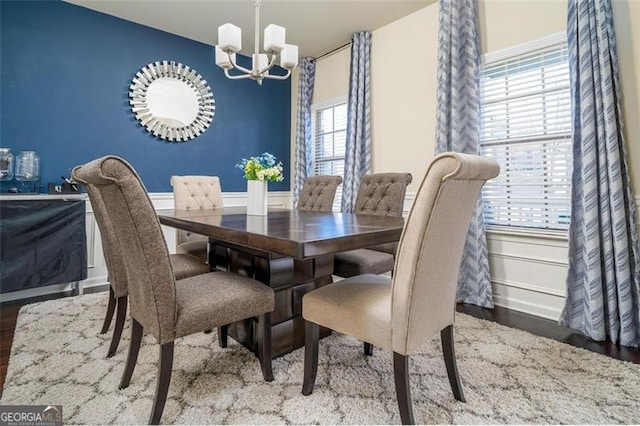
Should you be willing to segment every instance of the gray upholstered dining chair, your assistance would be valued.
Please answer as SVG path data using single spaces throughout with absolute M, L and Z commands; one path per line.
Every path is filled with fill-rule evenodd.
M 182 210 L 214 209 L 223 207 L 223 201 L 221 188 L 218 176 L 203 176 L 195 175 L 193 176 L 172 176 L 170 182 L 173 188 L 175 209 Z M 200 258 L 208 263 L 208 240 L 205 236 L 182 230 L 176 230 L 176 252 L 191 254 Z
M 169 389 L 173 362 L 174 341 L 181 337 L 248 318 L 258 317 L 258 354 L 264 379 L 268 381 L 273 380 L 271 361 L 271 313 L 274 307 L 274 293 L 272 289 L 250 278 L 227 272 L 212 272 L 176 281 L 159 221 L 145 188 L 132 167 L 123 159 L 113 156 L 106 156 L 76 168 L 73 175 L 96 188 L 102 197 L 116 236 L 117 247 L 123 258 L 129 287 L 130 311 L 132 322 L 132 334 L 127 362 L 119 388 L 128 388 L 135 367 L 144 328 L 155 338 L 160 347 L 157 387 L 150 419 L 150 424 L 156 424 L 160 421 Z
M 299 196 L 297 207 L 298 210 L 309 211 L 331 212 L 337 188 L 342 182 L 342 176 L 321 175 L 307 178 Z
M 84 185 L 89 196 L 95 219 L 101 234 L 103 252 L 108 273 L 109 289 L 109 298 L 106 314 L 100 334 L 105 334 L 108 330 L 112 321 L 114 312 L 117 312 L 113 334 L 107 354 L 108 359 L 114 355 L 119 344 L 126 317 L 128 301 L 128 283 L 122 253 L 118 246 L 114 228 L 106 209 L 105 203 L 99 191 L 95 186 L 84 181 L 78 175 L 75 168 L 72 173 L 75 180 Z M 209 265 L 203 262 L 197 257 L 187 254 L 171 254 L 170 258 L 173 272 L 177 280 L 210 272 Z
M 453 330 L 456 292 L 460 263 L 471 216 L 479 193 L 485 181 L 498 175 L 500 166 L 494 161 L 475 156 L 455 153 L 445 153 L 436 157 L 430 165 L 419 189 L 404 227 L 398 248 L 393 278 L 370 274 L 355 276 L 304 294 L 302 312 L 306 323 L 303 395 L 309 395 L 313 392 L 318 362 L 318 344 L 319 326 L 323 326 L 371 343 L 393 353 L 395 385 L 402 424 L 414 424 L 410 393 L 408 359 L 410 355 L 435 334 L 440 331 L 447 374 L 455 397 L 458 401 L 465 401 L 457 369 L 454 347 Z
M 360 185 L 356 199 L 354 214 L 365 214 L 398 217 L 402 216 L 407 186 L 413 181 L 410 173 L 379 173 L 365 175 Z M 397 243 L 390 243 L 367 248 L 336 253 L 334 264 L 334 275 L 342 277 L 349 277 L 367 273 L 380 274 L 392 271 Z

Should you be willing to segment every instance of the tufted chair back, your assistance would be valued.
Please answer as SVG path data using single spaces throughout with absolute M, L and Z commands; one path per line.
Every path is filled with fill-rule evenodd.
M 307 178 L 300 194 L 297 207 L 298 210 L 327 212 L 331 212 L 337 188 L 342 182 L 342 176 L 322 175 L 324 176 L 315 176 Z
M 182 210 L 215 209 L 223 207 L 222 193 L 219 178 L 216 176 L 172 176 L 170 182 L 174 191 L 174 197 L 175 209 Z M 180 230 L 176 230 L 176 244 L 178 253 L 189 253 L 201 258 L 207 262 L 207 238 L 203 236 L 186 231 Z
M 354 213 L 359 214 L 377 215 L 384 216 L 398 217 L 402 216 L 405 195 L 407 186 L 412 182 L 412 175 L 409 173 L 379 173 L 365 175 L 362 180 L 357 195 Z
M 412 175 L 409 173 L 380 173 L 364 175 L 356 199 L 355 214 L 364 214 L 397 217 L 402 216 L 405 196 L 407 187 L 412 181 Z M 369 248 L 374 250 L 394 254 L 397 249 L 397 243 L 391 243 L 374 246 Z
M 172 176 L 170 181 L 174 191 L 175 205 L 175 209 L 182 210 L 223 208 L 222 192 L 218 176 Z

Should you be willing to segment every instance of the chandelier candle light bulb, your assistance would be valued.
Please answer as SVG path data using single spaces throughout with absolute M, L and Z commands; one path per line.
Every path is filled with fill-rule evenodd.
M 215 55 L 216 65 L 222 68 L 229 79 L 241 79 L 250 78 L 262 84 L 263 79 L 285 80 L 291 75 L 291 71 L 297 67 L 298 61 L 298 46 L 285 43 L 286 29 L 278 25 L 270 24 L 264 29 L 264 50 L 268 53 L 259 53 L 259 11 L 261 0 L 255 0 L 255 46 L 252 58 L 252 68 L 248 69 L 236 64 L 236 53 L 242 49 L 242 36 L 240 28 L 230 23 L 223 24 L 218 29 L 218 44 L 215 49 Z M 283 75 L 275 74 L 270 74 L 269 70 L 275 65 L 279 55 L 280 57 L 280 66 L 288 71 Z M 233 75 L 229 71 L 234 69 L 242 73 Z

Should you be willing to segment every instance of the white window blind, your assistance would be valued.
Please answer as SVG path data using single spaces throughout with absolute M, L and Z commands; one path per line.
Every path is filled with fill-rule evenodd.
M 314 175 L 336 175 L 343 176 L 344 172 L 347 118 L 347 104 L 343 99 L 314 109 L 313 123 L 314 127 L 314 141 L 313 164 Z M 340 211 L 342 194 L 342 184 L 337 189 L 333 207 L 333 211 Z
M 562 42 L 524 54 L 483 65 L 480 75 L 481 105 L 480 141 L 482 155 L 496 160 L 501 166 L 500 176 L 486 184 L 483 190 L 486 223 L 490 225 L 557 230 L 566 230 L 569 224 L 570 208 L 572 156 L 571 139 L 571 105 L 569 87 L 568 55 L 566 42 Z

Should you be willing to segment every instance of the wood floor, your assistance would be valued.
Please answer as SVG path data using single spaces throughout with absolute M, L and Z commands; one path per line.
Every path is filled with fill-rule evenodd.
M 481 308 L 473 305 L 458 304 L 457 311 L 507 326 L 527 331 L 533 334 L 552 339 L 618 359 L 634 363 L 640 365 L 640 349 L 627 348 L 608 342 L 595 342 L 565 327 L 559 326 L 556 322 L 538 317 L 499 307 L 492 309 Z M 24 305 L 37 302 L 71 296 L 73 292 L 44 296 L 12 302 L 0 303 L 0 396 L 3 388 L 19 309 Z M 88 288 L 85 293 L 106 292 L 108 286 Z M 106 306 L 106 293 L 105 295 L 105 310 Z

